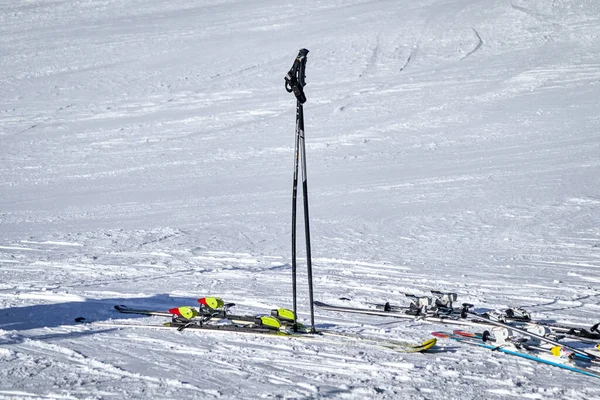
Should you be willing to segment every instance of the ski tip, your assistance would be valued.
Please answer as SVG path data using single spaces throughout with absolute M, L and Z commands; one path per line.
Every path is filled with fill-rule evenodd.
M 425 352 L 433 347 L 437 344 L 437 339 L 435 338 L 431 338 L 417 345 L 412 346 L 406 350 L 408 350 L 408 352 Z
M 420 344 L 419 347 L 424 347 L 429 348 L 433 346 L 437 343 L 437 338 L 434 337 L 434 338 L 429 339 Z

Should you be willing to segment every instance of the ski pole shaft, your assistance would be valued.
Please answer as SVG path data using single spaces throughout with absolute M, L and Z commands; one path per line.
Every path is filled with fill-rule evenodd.
M 296 240 L 297 203 L 298 170 L 299 168 L 299 136 L 298 132 L 299 128 L 297 119 L 296 127 L 295 140 L 294 173 L 293 176 L 292 201 L 292 288 L 294 321 L 293 322 L 293 330 L 297 332 L 297 277 L 296 279 L 297 271 Z
M 305 237 L 307 261 L 307 274 L 309 294 L 311 327 L 311 331 L 315 333 L 314 308 L 312 269 L 312 261 L 311 250 L 310 231 L 309 216 L 307 176 L 305 139 L 303 115 L 303 108 L 301 104 L 299 104 L 299 111 L 300 115 L 299 124 L 300 129 L 299 130 L 301 144 L 302 162 L 302 179 L 304 215 L 305 225 Z

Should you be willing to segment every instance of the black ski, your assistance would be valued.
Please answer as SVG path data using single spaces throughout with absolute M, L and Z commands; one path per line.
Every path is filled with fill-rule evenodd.
M 341 306 L 332 305 L 318 301 L 313 302 L 317 307 L 325 310 L 349 313 L 363 314 L 380 316 L 416 320 L 421 320 L 431 322 L 443 323 L 467 326 L 481 326 L 477 322 L 461 318 L 455 315 L 431 315 L 415 314 L 409 309 L 398 311 L 389 311 L 372 309 Z
M 229 314 L 227 311 L 234 303 L 225 304 L 222 309 L 213 310 L 200 308 L 197 315 L 192 318 L 185 318 L 168 311 L 161 311 L 133 308 L 123 305 L 118 305 L 114 306 L 115 310 L 121 313 L 166 317 L 172 317 L 172 323 L 177 324 L 178 328 L 182 324 L 198 324 L 205 325 L 210 320 L 228 320 L 238 324 L 252 324 L 258 327 L 274 330 L 279 329 L 282 325 L 282 321 L 275 316 L 261 316 Z

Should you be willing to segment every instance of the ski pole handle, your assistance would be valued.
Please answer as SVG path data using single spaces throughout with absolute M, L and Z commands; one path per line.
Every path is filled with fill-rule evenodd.
M 302 88 L 306 85 L 305 78 L 305 71 L 307 58 L 306 57 L 309 51 L 306 49 L 300 49 L 291 69 L 285 77 L 285 87 L 288 94 L 293 92 L 299 103 L 302 104 L 306 102 L 306 97 Z

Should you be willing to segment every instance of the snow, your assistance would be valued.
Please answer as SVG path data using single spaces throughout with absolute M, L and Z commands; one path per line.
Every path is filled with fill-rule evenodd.
M 305 116 L 315 299 L 338 304 L 362 306 L 388 301 L 407 305 L 404 293 L 427 295 L 430 289 L 459 292 L 459 301 L 475 303 L 479 311 L 521 305 L 538 317 L 589 325 L 598 322 L 600 289 L 600 105 L 600 5 L 594 0 L 451 0 L 403 1 L 365 0 L 288 2 L 227 0 L 205 1 L 32 0 L 0 4 L 0 399 L 211 398 L 251 399 L 258 398 L 413 399 L 600 398 L 597 380 L 514 357 L 441 340 L 433 353 L 406 354 L 344 341 L 309 341 L 218 333 L 178 332 L 75 324 L 76 316 L 99 322 L 160 323 L 160 318 L 116 314 L 111 307 L 116 304 L 164 309 L 194 304 L 199 297 L 215 295 L 236 303 L 237 313 L 259 313 L 291 305 L 290 233 L 295 101 L 284 89 L 284 77 L 300 48 L 308 48 Z M 447 326 L 339 313 L 315 310 L 318 328 L 419 342 Z M 308 321 L 304 243 L 300 242 L 299 312 Z

